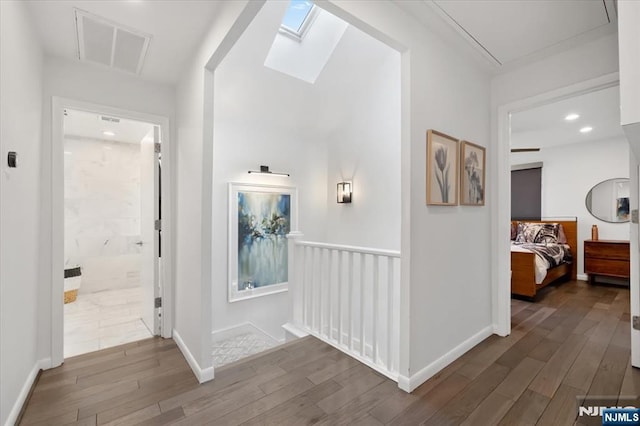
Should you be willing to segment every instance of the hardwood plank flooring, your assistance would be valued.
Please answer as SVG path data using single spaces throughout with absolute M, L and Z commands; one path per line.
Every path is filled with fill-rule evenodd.
M 175 344 L 171 339 L 150 339 L 68 359 L 63 366 L 43 372 L 25 409 L 20 425 L 297 425 L 310 424 L 333 425 L 578 425 L 576 397 L 584 395 L 631 399 L 640 404 L 640 370 L 630 367 L 630 334 L 629 291 L 625 288 L 592 286 L 584 282 L 575 281 L 545 288 L 535 302 L 512 300 L 512 333 L 507 337 L 491 336 L 409 394 L 398 389 L 397 384 L 313 337 L 303 338 L 218 369 L 214 381 L 199 385 Z

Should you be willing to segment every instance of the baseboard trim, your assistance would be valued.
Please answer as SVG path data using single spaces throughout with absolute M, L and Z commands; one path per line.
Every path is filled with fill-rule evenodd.
M 202 369 L 182 339 L 179 333 L 174 329 L 172 330 L 173 339 L 185 358 L 199 382 L 200 383 L 204 383 L 210 381 L 214 379 L 214 367 L 212 366 L 205 369 Z
M 12 426 L 16 424 L 21 416 L 30 395 L 35 384 L 40 371 L 50 367 L 51 363 L 51 359 L 41 359 L 43 360 L 36 361 L 25 382 L 13 406 L 5 423 L 5 426 Z
M 586 274 L 577 274 L 577 280 L 586 281 L 588 281 L 588 275 Z
M 285 331 L 286 332 L 297 338 L 301 338 L 305 337 L 309 335 L 310 334 L 303 330 L 292 323 L 287 323 L 283 325 L 282 326 L 282 327 Z
M 493 334 L 493 325 L 489 325 L 454 348 L 439 358 L 416 373 L 409 377 L 402 375 L 399 376 L 398 381 L 399 388 L 407 392 L 411 392 L 436 374 L 444 368 L 485 339 Z

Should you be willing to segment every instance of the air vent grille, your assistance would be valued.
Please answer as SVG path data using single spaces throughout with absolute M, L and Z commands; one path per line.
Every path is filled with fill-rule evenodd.
M 104 116 L 100 116 L 100 119 L 103 121 L 114 123 L 119 123 L 120 121 L 120 119 L 119 118 Z
M 101 64 L 110 67 L 136 74 L 141 72 L 146 54 L 151 40 L 151 36 L 89 13 L 79 9 L 75 9 L 76 29 L 79 59 Z

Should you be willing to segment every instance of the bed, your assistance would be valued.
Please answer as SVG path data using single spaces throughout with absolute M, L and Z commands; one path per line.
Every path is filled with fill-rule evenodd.
M 577 221 L 550 220 L 528 221 L 512 221 L 511 225 L 512 229 L 511 234 L 512 240 L 511 247 L 511 293 L 515 295 L 534 298 L 540 289 L 552 283 L 562 279 L 573 280 L 577 279 Z M 553 232 L 557 232 L 561 228 L 552 224 L 561 225 L 566 241 L 554 241 Z M 545 230 L 539 232 L 535 231 L 536 228 Z M 555 237 L 562 237 L 562 231 Z M 536 244 L 531 240 L 537 237 Z M 550 254 L 545 254 L 545 249 Z M 557 262 L 557 266 L 552 266 Z

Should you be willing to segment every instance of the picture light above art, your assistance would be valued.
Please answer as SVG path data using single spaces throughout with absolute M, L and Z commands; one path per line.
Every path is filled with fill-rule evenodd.
M 249 174 L 264 174 L 276 176 L 284 176 L 289 177 L 290 175 L 289 173 L 275 172 L 273 172 L 269 170 L 269 166 L 263 165 L 261 165 L 259 171 L 251 170 L 248 171 Z

